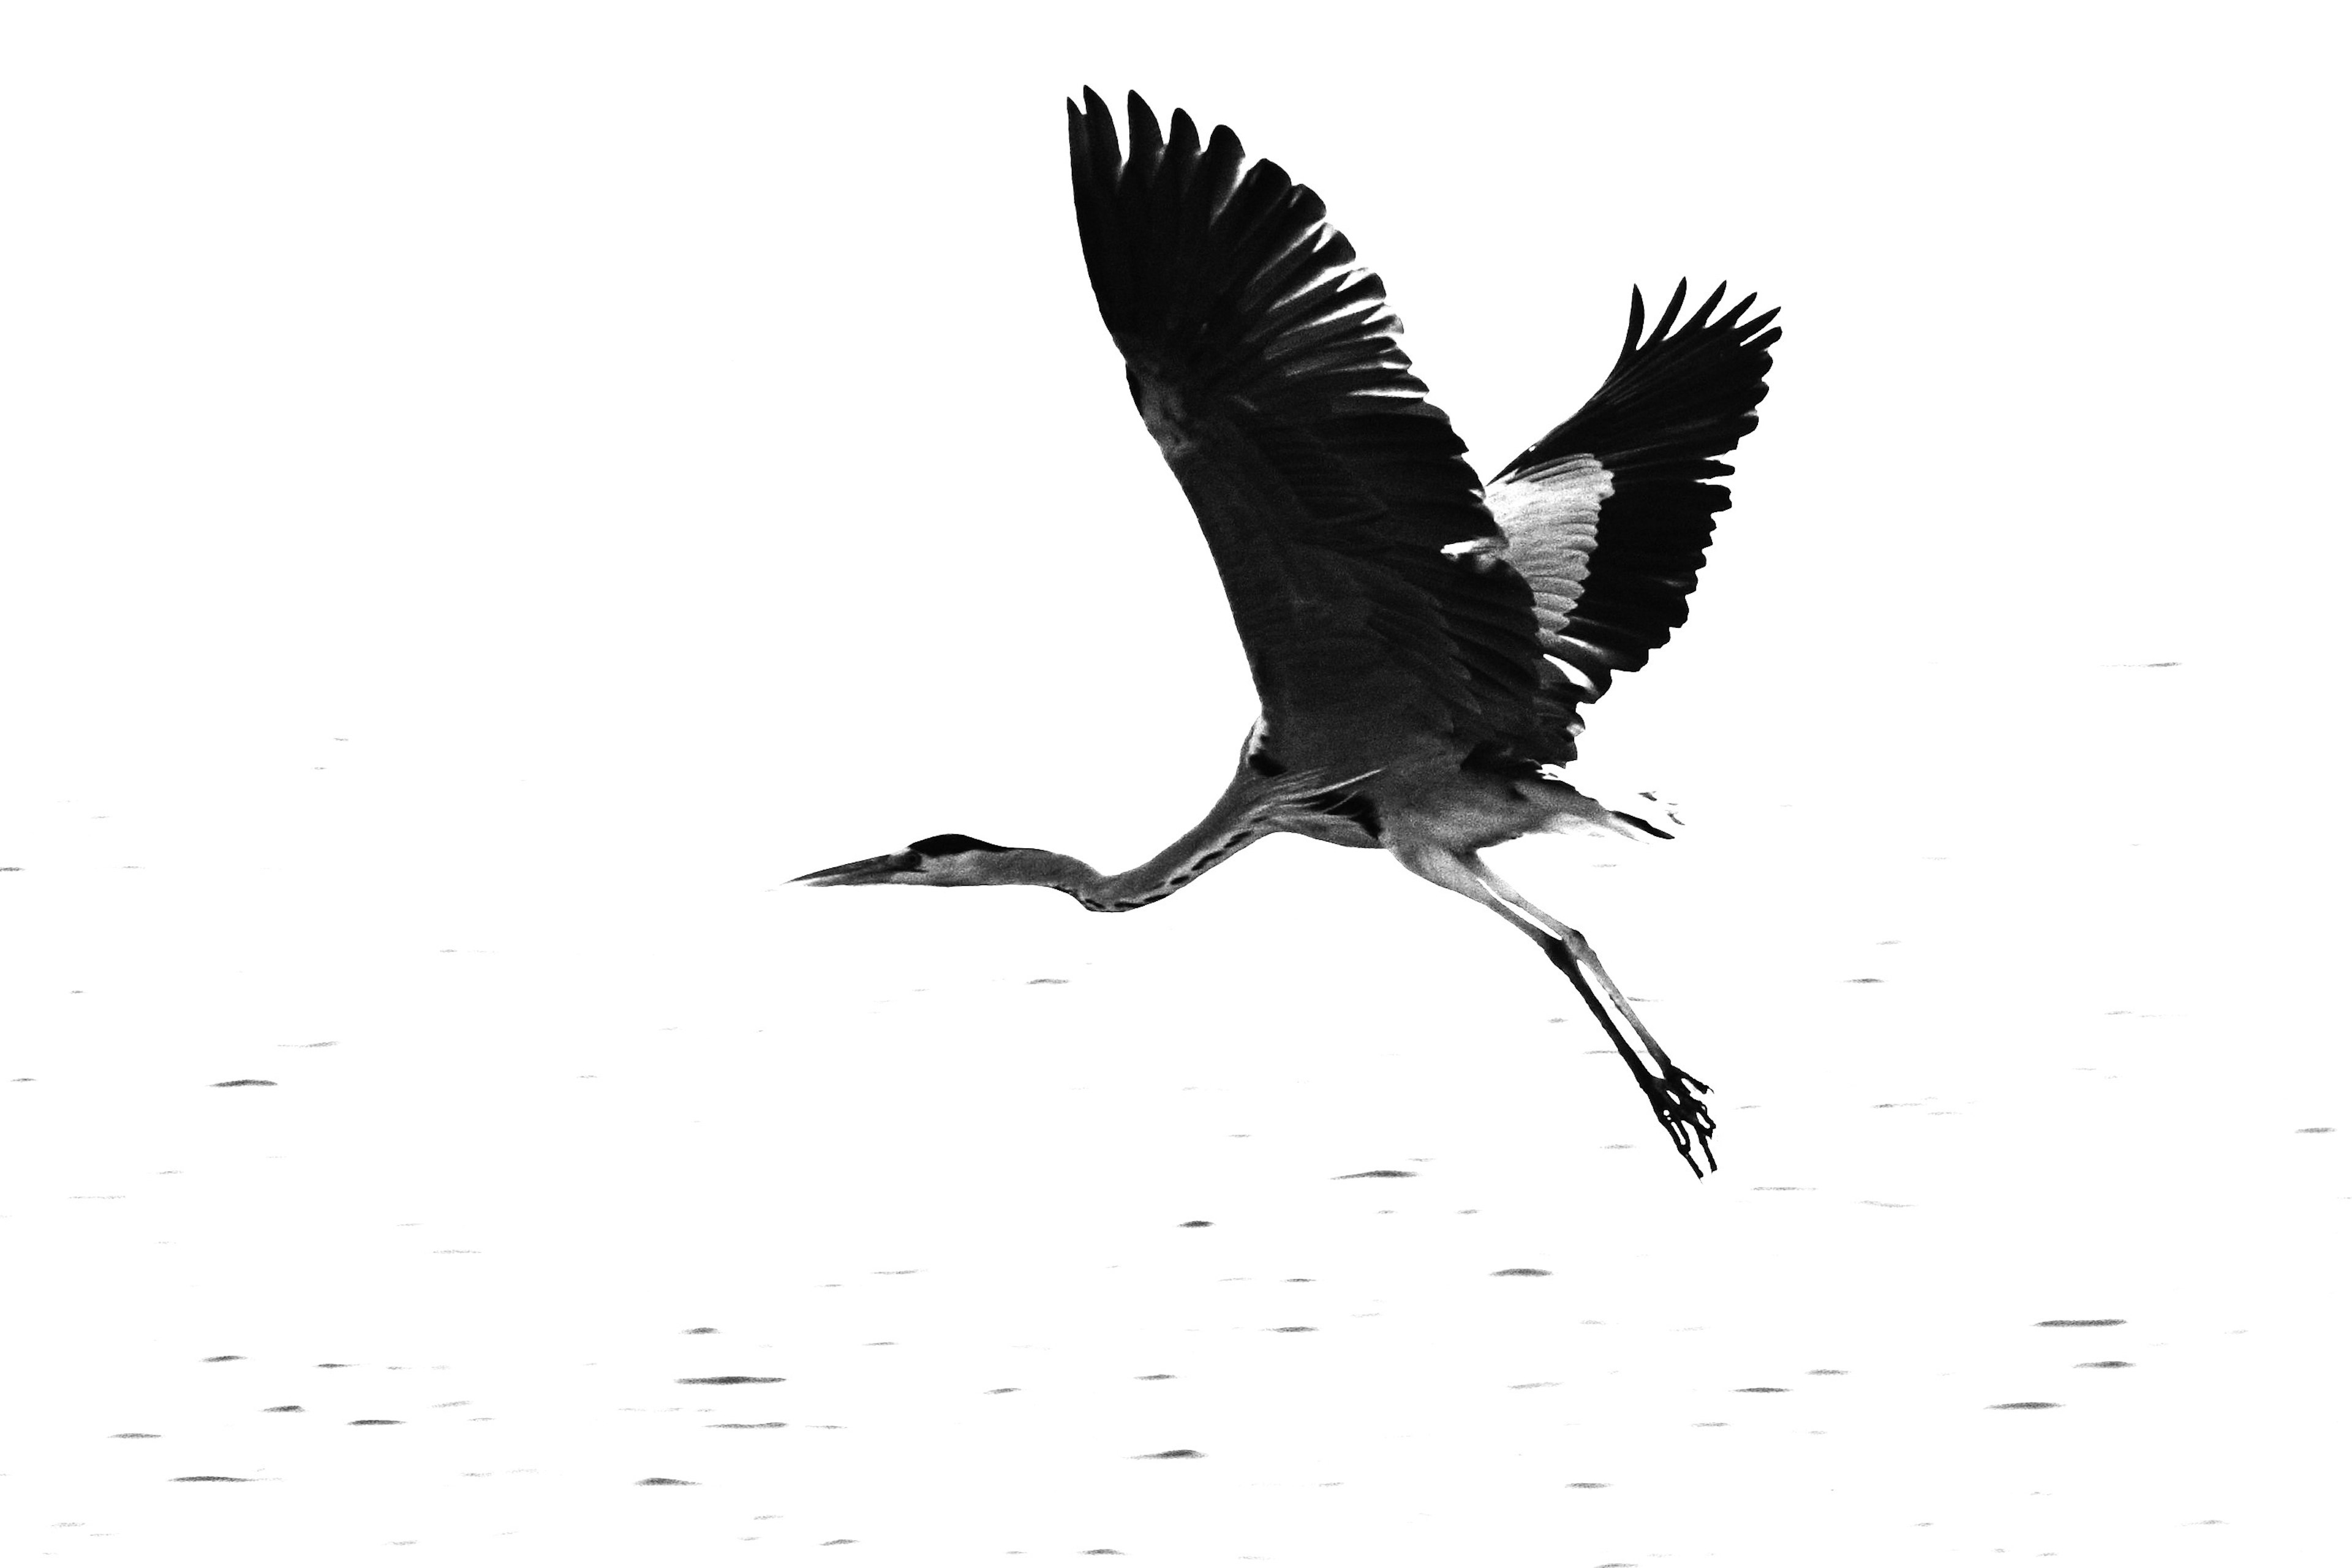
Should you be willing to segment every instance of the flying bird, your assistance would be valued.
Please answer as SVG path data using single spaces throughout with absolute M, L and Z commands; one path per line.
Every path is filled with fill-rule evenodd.
M 1089 279 L 1138 409 L 1195 510 L 1227 595 L 1262 708 L 1228 785 L 1202 822 L 1141 866 L 1108 875 L 1068 855 L 949 834 L 795 879 L 804 885 L 1042 886 L 1067 893 L 1090 911 L 1130 911 L 1170 895 L 1258 838 L 1283 832 L 1389 853 L 1414 874 L 1486 906 L 1535 942 L 1576 988 L 1694 1173 L 1715 1168 L 1707 1086 L 1675 1066 L 1620 992 L 1585 937 L 1507 886 L 1479 851 L 1539 831 L 1583 827 L 1666 837 L 1655 822 L 1602 805 L 1567 782 L 1584 710 L 1682 626 L 1731 469 L 1718 459 L 1757 424 L 1778 311 L 1748 317 L 1753 294 L 1720 315 L 1721 286 L 1683 324 L 1684 284 L 1648 334 L 1638 289 L 1622 353 L 1596 395 L 1480 486 L 1447 419 L 1412 372 L 1381 279 L 1361 268 L 1318 196 L 1218 125 L 1204 142 L 1181 110 L 1165 133 L 1141 98 L 1129 94 L 1125 152 L 1112 111 L 1091 89 L 1067 107 L 1074 204 Z

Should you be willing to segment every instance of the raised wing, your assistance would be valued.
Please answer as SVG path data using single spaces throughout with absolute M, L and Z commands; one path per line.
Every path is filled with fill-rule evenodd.
M 1679 284 L 1657 327 L 1644 342 L 1643 300 L 1635 290 L 1625 344 L 1606 382 L 1583 408 L 1515 458 L 1488 487 L 1487 502 L 1507 537 L 1506 558 L 1531 585 L 1544 652 L 1557 662 L 1549 689 L 1571 707 L 1601 697 L 1618 670 L 1638 669 L 1685 620 L 1717 513 L 1730 505 L 1727 490 L 1708 481 L 1734 471 L 1720 460 L 1754 426 L 1779 329 L 1770 326 L 1777 310 L 1742 322 L 1753 294 L 1710 321 L 1726 290 L 1719 286 L 1679 331 L 1673 331 L 1687 289 Z
M 1189 116 L 1175 112 L 1166 139 L 1143 100 L 1130 94 L 1125 157 L 1110 110 L 1089 89 L 1068 111 L 1076 211 L 1089 275 L 1103 319 L 1127 363 L 1133 399 L 1200 517 L 1265 707 L 1269 750 L 1286 765 L 1386 764 L 1427 743 L 1514 752 L 1550 730 L 1564 759 L 1566 734 L 1540 721 L 1544 666 L 1528 586 L 1501 560 L 1502 541 L 1457 437 L 1412 372 L 1378 277 L 1355 268 L 1353 247 L 1326 222 L 1323 202 L 1269 161 L 1244 167 L 1241 143 L 1221 125 L 1203 146 Z

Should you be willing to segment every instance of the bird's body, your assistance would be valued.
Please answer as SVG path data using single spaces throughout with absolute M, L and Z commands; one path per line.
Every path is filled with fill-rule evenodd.
M 1616 671 L 1639 668 L 1682 621 L 1725 491 L 1708 481 L 1730 471 L 1717 460 L 1753 424 L 1777 331 L 1741 302 L 1719 318 L 1720 288 L 1677 332 L 1683 289 L 1646 340 L 1638 291 L 1624 349 L 1601 392 L 1482 488 L 1400 348 L 1379 278 L 1361 271 L 1317 197 L 1269 162 L 1244 167 L 1239 142 L 1220 126 L 1205 144 L 1180 110 L 1165 140 L 1149 109 L 1131 95 L 1125 155 L 1109 109 L 1091 92 L 1069 111 L 1074 192 L 1089 277 L 1143 420 L 1192 504 L 1218 567 L 1263 707 L 1227 788 L 1202 822 L 1142 867 L 1107 875 L 1068 856 L 949 835 L 800 879 L 813 884 L 1032 885 L 1056 888 L 1097 911 L 1132 910 L 1171 894 L 1259 837 L 1289 831 L 1348 847 L 1384 847 L 1414 873 L 1486 905 L 1535 941 L 1576 985 L 1695 1171 L 1713 1127 L 1697 1083 L 1666 1059 L 1580 935 L 1507 888 L 1477 852 L 1531 833 L 1579 826 L 1666 837 L 1644 817 L 1603 807 L 1566 781 L 1584 705 L 1604 693 Z

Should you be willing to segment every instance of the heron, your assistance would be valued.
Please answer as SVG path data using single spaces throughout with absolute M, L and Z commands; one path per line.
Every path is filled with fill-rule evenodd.
M 1349 847 L 1384 849 L 1411 872 L 1487 908 L 1536 944 L 1573 985 L 1695 1175 L 1715 1168 L 1707 1085 L 1674 1064 L 1579 931 L 1538 908 L 1481 860 L 1480 851 L 1537 832 L 1596 829 L 1642 838 L 1673 836 L 1646 816 L 1605 806 L 1568 782 L 1584 710 L 1683 626 L 1732 469 L 1721 460 L 1754 426 L 1779 329 L 1746 298 L 1720 314 L 1721 285 L 1680 325 L 1686 279 L 1648 333 L 1638 288 L 1620 356 L 1591 400 L 1480 485 L 1449 422 L 1412 370 L 1381 278 L 1361 267 L 1317 195 L 1271 161 L 1248 162 L 1234 132 L 1219 124 L 1205 140 L 1181 109 L 1165 132 L 1139 95 L 1129 95 L 1125 149 L 1111 108 L 1090 88 L 1066 108 L 1076 217 L 1089 281 L 1138 410 L 1196 513 L 1227 597 L 1261 707 L 1227 786 L 1201 823 L 1140 866 L 1108 874 L 1070 855 L 950 833 L 794 879 L 802 885 L 1035 886 L 1062 891 L 1093 912 L 1129 912 L 1166 898 L 1262 837 L 1287 832 Z

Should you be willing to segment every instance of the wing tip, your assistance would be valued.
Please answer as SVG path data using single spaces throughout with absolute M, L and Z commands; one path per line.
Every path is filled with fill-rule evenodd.
M 1653 345 L 1664 340 L 1670 332 L 1686 300 L 1689 281 L 1686 277 L 1678 281 L 1649 340 L 1649 343 Z

